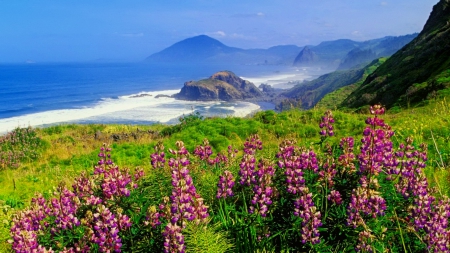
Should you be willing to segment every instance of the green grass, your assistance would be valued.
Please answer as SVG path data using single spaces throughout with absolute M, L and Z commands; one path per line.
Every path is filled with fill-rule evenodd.
M 186 123 L 182 127 L 157 125 L 151 126 L 97 125 L 61 125 L 37 130 L 37 134 L 46 145 L 37 159 L 22 163 L 19 168 L 0 171 L 0 217 L 2 224 L 0 228 L 0 252 L 8 252 L 10 246 L 6 241 L 9 237 L 9 228 L 12 214 L 28 205 L 35 192 L 49 193 L 61 182 L 70 183 L 82 170 L 91 173 L 97 160 L 98 149 L 103 142 L 112 143 L 114 161 L 121 167 L 135 168 L 140 166 L 150 172 L 149 157 L 153 151 L 153 147 L 158 141 L 162 141 L 167 149 L 174 148 L 176 140 L 182 140 L 190 152 L 206 138 L 209 140 L 214 152 L 226 152 L 227 146 L 240 147 L 248 136 L 256 133 L 260 135 L 264 143 L 264 149 L 261 155 L 265 157 L 274 157 L 281 141 L 288 138 L 296 140 L 298 145 L 309 147 L 319 141 L 318 124 L 325 109 L 312 109 L 307 111 L 293 110 L 277 113 L 270 111 L 259 112 L 249 118 L 239 118 L 229 117 L 223 118 L 195 119 Z M 394 145 L 404 141 L 405 137 L 412 136 L 418 143 L 423 142 L 427 143 L 429 160 L 425 172 L 431 185 L 438 186 L 439 194 L 450 195 L 450 174 L 448 173 L 450 162 L 450 104 L 445 97 L 443 100 L 430 101 L 426 106 L 406 109 L 400 107 L 398 112 L 388 112 L 383 118 L 395 130 Z M 355 136 L 355 145 L 358 145 L 367 115 L 338 111 L 334 111 L 336 136 L 329 138 L 330 142 L 337 144 L 342 137 Z M 199 185 L 198 190 L 207 202 L 214 198 L 214 190 L 218 174 L 213 171 L 200 171 L 193 171 L 193 177 Z M 205 228 L 205 230 L 197 231 L 191 240 L 204 240 L 200 238 L 218 238 L 222 236 L 212 228 Z M 134 133 L 138 130 L 146 133 L 137 139 L 132 138 L 115 142 L 109 137 L 114 134 Z M 98 131 L 102 131 L 103 137 L 99 139 L 93 138 Z M 148 187 L 158 187 L 153 183 L 149 182 Z M 226 240 L 220 243 L 228 245 Z M 190 228 L 194 231 L 201 228 Z M 166 131 L 166 135 L 160 134 Z

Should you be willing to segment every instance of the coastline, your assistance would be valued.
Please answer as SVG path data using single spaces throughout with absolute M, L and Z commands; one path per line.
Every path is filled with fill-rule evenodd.
M 253 114 L 258 111 L 263 110 L 273 110 L 276 106 L 262 99 L 256 100 L 248 100 L 227 102 L 223 101 L 187 101 L 174 99 L 171 96 L 179 92 L 179 88 L 170 90 L 150 91 L 144 91 L 133 94 L 129 94 L 112 98 L 103 98 L 98 102 L 90 106 L 84 106 L 79 108 L 51 110 L 0 119 L 0 136 L 18 127 L 44 127 L 52 125 L 77 123 L 84 124 L 96 123 L 105 124 L 154 124 L 158 123 L 169 124 L 177 124 L 180 116 L 186 115 L 194 112 L 198 112 L 206 117 L 218 116 L 223 117 L 229 116 L 242 117 Z M 270 75 L 253 76 L 243 78 L 252 82 L 258 87 L 262 82 L 271 84 L 275 87 L 286 86 L 290 80 L 303 80 L 311 77 L 293 69 L 292 71 L 276 72 Z

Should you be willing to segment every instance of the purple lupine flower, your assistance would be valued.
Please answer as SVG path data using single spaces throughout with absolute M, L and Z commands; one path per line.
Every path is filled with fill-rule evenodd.
M 160 217 L 161 217 L 161 213 L 158 212 L 156 207 L 154 206 L 150 206 L 147 211 L 146 220 L 144 223 L 146 225 L 151 225 L 153 229 L 154 228 L 155 228 L 161 224 Z
M 228 147 L 228 151 L 227 149 L 229 159 L 234 158 L 236 157 L 236 153 L 238 153 L 238 150 L 236 149 L 233 150 L 233 148 L 230 144 Z
M 217 198 L 224 198 L 230 197 L 234 195 L 232 189 L 235 183 L 234 178 L 231 172 L 227 170 L 226 169 L 223 173 L 223 175 L 219 176 L 218 189 L 217 194 Z
M 115 216 L 106 206 L 100 205 L 96 210 L 97 212 L 93 214 L 93 233 L 90 239 L 90 241 L 97 244 L 101 252 L 121 252 L 120 248 L 122 247 L 121 239 L 118 234 L 120 230 L 119 222 Z
M 197 193 L 192 178 L 189 173 L 188 166 L 190 163 L 189 159 L 187 158 L 189 154 L 185 147 L 183 142 L 177 141 L 178 150 L 169 150 L 176 158 L 170 158 L 168 164 L 172 171 L 172 193 L 170 197 L 170 207 L 167 200 L 165 198 L 165 205 L 160 206 L 160 210 L 165 208 L 166 212 L 165 216 L 169 221 L 163 233 L 165 240 L 164 244 L 165 252 L 185 252 L 184 238 L 181 232 L 187 221 L 192 221 L 198 224 L 201 222 L 205 222 L 208 215 L 208 207 L 203 203 L 203 199 Z
M 321 124 L 320 122 L 319 126 L 322 130 L 320 131 L 320 135 L 324 137 L 328 136 L 327 135 L 331 137 L 332 136 L 334 135 L 333 126 L 332 124 L 335 122 L 333 116 L 332 117 L 332 112 L 328 110 L 329 111 L 326 111 L 324 115 L 321 119 Z
M 42 246 L 38 245 L 37 236 L 38 232 L 44 229 L 41 221 L 45 219 L 50 211 L 50 209 L 47 204 L 45 200 L 41 194 L 37 194 L 32 200 L 29 208 L 17 213 L 13 218 L 13 226 L 11 227 L 10 234 L 13 240 L 12 245 L 12 249 L 18 252 L 32 252 L 40 247 L 42 251 Z
M 239 170 L 240 181 L 239 181 L 241 185 L 245 185 L 250 186 L 251 184 L 251 178 L 255 169 L 255 165 L 256 161 L 255 156 L 257 150 L 261 150 L 262 148 L 262 142 L 257 134 L 253 135 L 251 135 L 246 141 L 244 144 L 244 154 L 240 164 L 240 172 Z
M 333 179 L 337 173 L 336 166 L 334 159 L 332 155 L 332 149 L 331 147 L 328 143 L 326 148 L 327 150 L 325 160 L 321 168 L 318 173 L 319 176 L 318 181 L 324 183 L 324 186 L 329 189 L 333 189 L 334 183 Z
M 185 251 L 184 235 L 181 233 L 182 229 L 182 227 L 181 227 L 176 224 L 168 223 L 163 232 L 164 240 L 164 253 L 184 253 Z
M 249 213 L 259 213 L 262 217 L 266 217 L 268 212 L 268 208 L 272 203 L 272 198 L 274 194 L 274 189 L 272 179 L 275 171 L 272 165 L 266 160 L 260 160 L 258 164 L 258 170 L 254 172 L 252 178 L 251 182 L 253 186 L 254 197 L 252 198 Z
M 380 216 L 384 215 L 384 211 L 386 210 L 386 201 L 379 195 L 381 194 L 372 188 L 376 188 L 377 183 L 375 178 L 371 177 L 369 182 L 366 177 L 361 178 L 361 185 L 355 189 L 353 189 L 349 205 L 347 208 L 347 225 L 351 226 L 355 228 L 364 225 L 364 220 L 361 213 L 374 218 L 379 215 Z
M 365 231 L 361 231 L 358 235 L 358 243 L 355 249 L 356 249 L 357 252 L 363 251 L 361 252 L 373 252 L 373 250 L 370 244 L 370 243 L 374 236 L 369 232 L 371 231 L 363 230 Z
M 294 202 L 294 215 L 302 218 L 302 229 L 301 233 L 302 239 L 302 243 L 310 242 L 314 244 L 320 243 L 318 227 L 322 226 L 321 218 L 321 214 L 315 206 L 312 199 L 312 195 L 305 183 L 305 180 L 303 176 L 305 171 L 309 170 L 314 173 L 318 173 L 318 162 L 315 153 L 311 150 L 299 150 L 294 147 L 294 141 L 283 141 L 279 148 L 280 152 L 277 155 L 279 167 L 285 170 L 287 190 L 290 193 L 297 196 Z
M 247 138 L 245 143 L 244 144 L 244 153 L 250 154 L 253 155 L 255 154 L 257 150 L 262 150 L 263 146 L 262 147 L 262 142 L 259 136 L 260 135 L 255 134 L 253 135 L 252 135 L 248 138 Z
M 198 157 L 199 157 L 200 160 L 204 161 L 208 161 L 210 156 L 212 155 L 212 149 L 210 145 L 209 146 L 209 142 L 206 138 L 205 140 L 204 138 L 203 145 L 197 146 L 194 151 L 194 155 Z
M 342 202 L 342 198 L 340 192 L 335 190 L 333 190 L 330 192 L 331 193 L 327 195 L 327 199 L 333 203 L 333 204 L 340 205 Z
M 308 187 L 302 193 L 299 198 L 294 201 L 294 215 L 302 218 L 302 229 L 301 233 L 302 239 L 302 243 L 311 242 L 312 244 L 316 244 L 320 242 L 319 238 L 320 234 L 318 230 L 318 227 L 322 226 L 321 217 L 320 211 L 318 211 L 313 202 L 312 197 L 312 193 L 308 193 Z
M 369 117 L 366 121 L 367 126 L 363 132 L 362 144 L 360 148 L 361 152 L 358 157 L 360 163 L 359 172 L 361 176 L 360 181 L 360 185 L 355 189 L 353 189 L 349 205 L 347 208 L 347 225 L 351 226 L 355 228 L 359 226 L 364 226 L 364 220 L 361 214 L 362 213 L 373 218 L 383 215 L 386 208 L 386 202 L 382 197 L 378 191 L 379 186 L 377 176 L 381 173 L 384 168 L 390 168 L 396 165 L 392 147 L 392 142 L 390 139 L 394 133 L 389 125 L 385 124 L 383 120 L 377 116 L 383 114 L 385 109 L 378 105 L 374 105 L 370 110 L 374 117 Z
M 302 193 L 306 187 L 305 182 L 303 175 L 304 171 L 308 169 L 314 172 L 318 172 L 318 162 L 315 153 L 311 150 L 309 151 L 305 150 L 298 155 L 293 157 L 295 159 L 290 166 L 290 163 L 285 163 L 286 168 L 285 172 L 287 185 L 287 191 L 292 194 Z
M 354 163 L 355 159 L 355 155 L 353 150 L 354 146 L 354 141 L 353 137 L 346 137 L 341 139 L 340 143 L 340 147 L 343 151 L 343 154 L 339 156 L 338 161 L 339 166 L 341 166 L 343 172 L 354 173 L 356 172 L 356 167 Z
M 401 193 L 405 198 L 414 197 L 427 194 L 428 190 L 428 183 L 426 178 L 422 171 L 425 166 L 425 162 L 427 158 L 426 152 L 427 148 L 424 144 L 420 145 L 420 149 L 416 151 L 412 144 L 412 138 L 406 138 L 406 144 L 400 144 L 400 150 L 395 153 L 396 161 L 397 166 L 393 166 L 387 171 L 391 179 L 397 179 L 395 185 L 397 192 Z
M 252 154 L 244 153 L 240 165 L 240 172 L 239 170 L 240 181 L 239 181 L 241 185 L 245 185 L 250 186 L 251 184 L 251 177 L 255 169 L 255 165 L 256 161 L 255 156 Z
M 104 172 L 104 177 L 101 186 L 103 193 L 106 199 L 111 199 L 115 197 L 124 196 L 128 197 L 130 195 L 130 191 L 127 187 L 132 181 L 131 176 L 128 169 L 121 171 L 119 167 L 115 166 Z
M 154 169 L 163 168 L 164 168 L 165 160 L 164 146 L 162 142 L 158 142 L 158 144 L 154 147 L 155 151 L 156 152 L 150 155 L 151 160 L 151 164 Z
M 83 171 L 80 176 L 74 179 L 74 183 L 72 185 L 73 192 L 75 193 L 78 198 L 82 199 L 87 198 L 93 195 L 97 187 L 96 183 L 95 185 L 94 177 L 89 177 L 86 172 L 87 171 Z
M 80 206 L 79 200 L 74 193 L 69 190 L 65 187 L 59 187 L 58 192 L 54 192 L 56 196 L 57 194 L 57 198 L 51 198 L 51 205 L 49 215 L 55 216 L 55 220 L 56 228 L 62 230 L 71 229 L 76 226 L 80 226 L 80 222 L 76 216 L 76 212 Z

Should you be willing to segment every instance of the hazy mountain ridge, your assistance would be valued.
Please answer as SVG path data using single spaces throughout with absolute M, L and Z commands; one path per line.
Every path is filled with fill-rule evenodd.
M 420 34 L 412 41 L 392 56 L 371 75 L 367 77 L 364 83 L 343 102 L 340 106 L 347 107 L 356 108 L 370 104 L 381 103 L 389 108 L 395 106 L 405 106 L 411 104 L 416 104 L 424 100 L 438 96 L 450 87 L 450 45 L 448 42 L 450 39 L 450 7 L 449 0 L 442 0 L 434 6 L 429 18 Z
M 325 41 L 316 46 L 309 46 L 301 47 L 294 45 L 284 45 L 274 46 L 267 49 L 243 49 L 227 46 L 219 41 L 205 35 L 201 35 L 180 41 L 159 52 L 153 54 L 146 58 L 146 62 L 157 62 L 220 63 L 226 62 L 233 64 L 275 65 L 284 65 L 288 66 L 292 65 L 302 67 L 319 67 L 324 69 L 335 70 L 346 57 L 348 53 L 356 48 L 366 49 L 370 49 L 378 54 L 383 51 L 389 51 L 388 46 L 395 49 L 399 49 L 410 37 L 414 37 L 416 35 L 408 35 L 396 37 L 389 36 L 383 38 L 360 42 L 347 39 L 343 39 L 332 41 Z M 312 61 L 306 58 L 312 56 Z M 310 51 L 308 57 L 306 52 Z
M 363 64 L 368 64 L 377 58 L 389 56 L 396 52 L 416 37 L 418 34 L 409 34 L 411 35 L 397 36 L 388 36 L 381 38 L 359 42 L 347 39 L 343 39 L 332 41 L 325 41 L 316 46 L 308 46 L 308 50 L 311 51 L 308 55 L 300 52 L 293 64 L 295 66 L 308 66 L 308 58 L 304 59 L 303 54 L 307 57 L 312 54 L 316 55 L 312 64 L 314 66 L 318 66 L 325 69 L 338 69 L 340 70 L 353 68 L 358 65 Z M 354 52 L 365 52 L 358 54 Z
M 301 48 L 294 45 L 285 45 L 275 46 L 268 49 L 243 49 L 231 47 L 225 45 L 219 41 L 205 35 L 201 35 L 180 41 L 165 49 L 146 58 L 146 61 L 151 62 L 193 62 L 212 63 L 229 62 L 237 64 L 279 64 L 290 65 Z

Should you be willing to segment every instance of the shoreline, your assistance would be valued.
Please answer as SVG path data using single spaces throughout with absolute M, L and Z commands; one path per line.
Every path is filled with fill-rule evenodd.
M 43 127 L 52 125 L 77 123 L 84 124 L 92 124 L 96 123 L 103 124 L 137 124 L 155 124 L 159 123 L 166 124 L 175 124 L 180 116 L 197 111 L 206 117 L 215 116 L 228 116 L 245 117 L 261 110 L 273 110 L 276 106 L 265 98 L 225 102 L 227 101 L 185 101 L 175 99 L 171 96 L 179 92 L 181 88 L 179 89 L 152 91 L 142 91 L 137 93 L 118 96 L 114 98 L 101 98 L 100 101 L 90 106 L 86 106 L 78 108 L 50 110 L 6 118 L 0 119 L 0 136 L 13 130 L 17 127 Z M 302 72 L 297 69 L 290 69 L 293 71 L 285 71 L 272 74 L 258 76 L 242 77 L 243 79 L 251 81 L 257 86 L 263 83 L 271 83 L 274 87 L 287 85 L 290 79 L 303 80 L 311 77 Z

